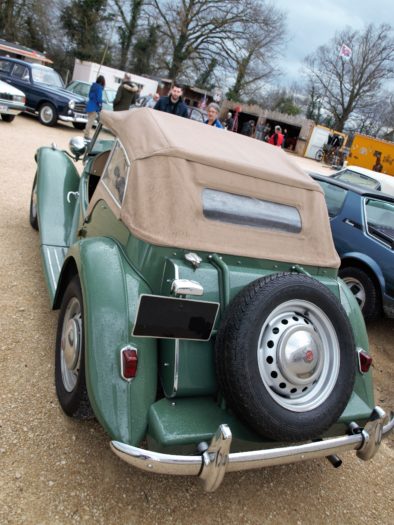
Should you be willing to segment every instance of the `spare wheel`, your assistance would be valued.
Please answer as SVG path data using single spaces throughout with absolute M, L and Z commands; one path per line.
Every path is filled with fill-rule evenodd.
M 216 368 L 220 387 L 230 407 L 243 420 L 262 436 L 281 441 L 305 440 L 319 437 L 340 417 L 348 402 L 354 386 L 356 365 L 356 355 L 353 334 L 348 318 L 336 296 L 318 281 L 306 275 L 284 273 L 261 278 L 251 283 L 238 294 L 229 306 L 218 333 L 215 348 Z

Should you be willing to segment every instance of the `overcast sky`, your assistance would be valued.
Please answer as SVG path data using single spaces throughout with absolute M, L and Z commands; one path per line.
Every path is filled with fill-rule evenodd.
M 347 25 L 357 30 L 362 29 L 369 23 L 381 24 L 388 23 L 394 27 L 394 0 L 281 0 L 277 2 L 277 7 L 287 13 L 287 21 L 288 39 L 284 58 L 279 62 L 284 75 L 283 83 L 287 84 L 297 80 L 300 73 L 301 63 L 304 57 L 315 50 L 319 46 L 325 44 L 334 36 L 336 31 L 342 29 Z

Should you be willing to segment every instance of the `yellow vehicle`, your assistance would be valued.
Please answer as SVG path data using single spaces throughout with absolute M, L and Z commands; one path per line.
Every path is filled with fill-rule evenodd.
M 348 157 L 348 164 L 350 164 L 366 168 L 375 171 L 387 174 L 394 176 L 394 143 L 368 136 L 356 133 L 351 146 Z

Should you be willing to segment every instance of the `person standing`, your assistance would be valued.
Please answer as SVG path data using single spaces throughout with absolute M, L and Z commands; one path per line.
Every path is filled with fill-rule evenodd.
M 221 129 L 223 129 L 223 126 L 219 120 L 218 117 L 220 109 L 218 105 L 215 103 L 210 103 L 208 106 L 207 110 L 207 114 L 208 118 L 204 123 Z
M 225 129 L 231 131 L 233 131 L 234 121 L 234 119 L 231 112 L 229 112 L 228 111 L 227 116 L 225 123 Z
M 145 105 L 145 107 L 152 108 L 152 110 L 155 106 L 160 97 L 161 96 L 157 93 L 153 94 L 150 94 L 148 99 Z
M 168 96 L 163 96 L 159 99 L 154 107 L 154 109 L 172 114 L 183 117 L 188 118 L 188 109 L 186 104 L 182 101 L 183 87 L 177 82 L 175 80 Z
M 275 125 L 275 130 L 274 134 L 272 134 L 268 141 L 270 145 L 271 144 L 280 147 L 282 146 L 283 140 L 284 139 L 283 135 L 281 131 L 281 128 L 278 124 L 276 127 Z
M 256 125 L 256 129 L 255 138 L 258 140 L 263 140 L 263 135 L 264 127 L 261 121 L 259 120 Z
M 85 127 L 84 136 L 85 140 L 90 140 L 90 134 L 94 123 L 98 115 L 102 108 L 102 100 L 103 90 L 105 86 L 105 80 L 104 76 L 100 75 L 92 85 L 89 92 L 87 105 L 86 110 L 88 117 L 87 123 Z
M 125 73 L 124 78 L 122 82 L 117 91 L 115 98 L 113 102 L 113 107 L 114 111 L 119 111 L 128 110 L 133 103 L 135 103 L 138 93 L 138 85 L 131 81 L 131 76 L 129 73 Z

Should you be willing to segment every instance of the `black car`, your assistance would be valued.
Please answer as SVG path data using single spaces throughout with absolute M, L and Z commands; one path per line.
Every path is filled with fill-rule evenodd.
M 203 123 L 207 120 L 207 115 L 206 111 L 196 107 L 187 106 L 188 112 L 188 118 Z M 136 102 L 132 107 L 146 107 L 146 106 L 150 107 L 154 107 L 154 103 L 152 106 L 147 105 L 151 102 L 151 97 L 147 96 L 143 96 L 138 98 Z
M 80 129 L 84 128 L 87 120 L 85 99 L 66 90 L 63 81 L 58 73 L 53 69 L 39 64 L 29 63 L 21 60 L 5 57 L 0 57 L 0 79 L 21 90 L 26 94 L 26 107 L 25 111 L 34 114 L 38 114 L 39 121 L 43 124 L 49 126 L 55 125 L 58 120 L 72 122 L 75 128 Z

